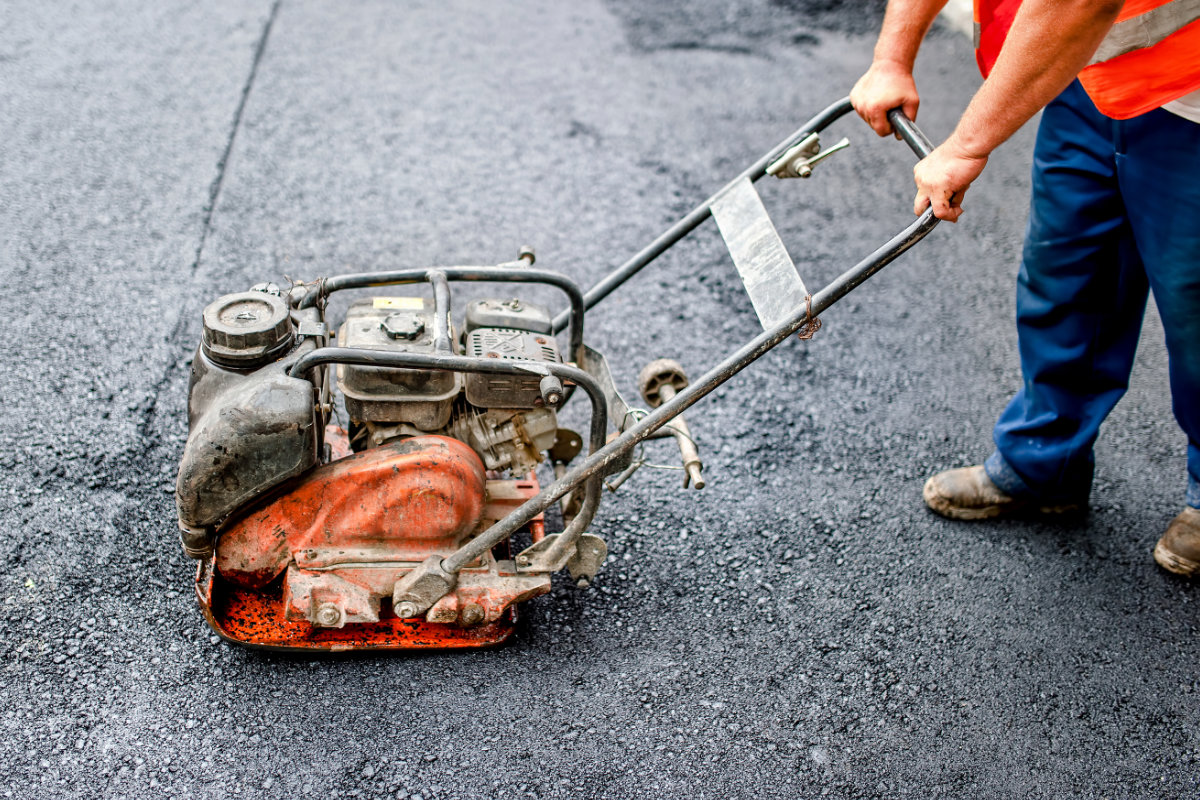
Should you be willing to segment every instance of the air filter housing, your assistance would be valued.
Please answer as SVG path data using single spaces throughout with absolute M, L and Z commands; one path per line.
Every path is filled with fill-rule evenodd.
M 557 363 L 561 361 L 557 344 L 552 335 L 507 328 L 476 328 L 467 335 L 465 345 L 466 354 L 473 357 L 548 363 Z M 466 376 L 465 391 L 467 399 L 472 405 L 483 408 L 529 409 L 542 405 L 540 386 L 541 375 L 531 372 L 527 375 L 505 375 L 473 373 Z

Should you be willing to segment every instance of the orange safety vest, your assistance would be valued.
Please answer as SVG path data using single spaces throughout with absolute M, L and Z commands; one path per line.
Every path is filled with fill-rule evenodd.
M 1126 0 L 1121 12 L 1090 62 L 1078 76 L 1089 96 L 1103 114 L 1116 119 L 1125 119 L 1145 113 L 1200 88 L 1200 0 Z M 984 77 L 990 73 L 1022 0 L 974 0 L 976 58 Z

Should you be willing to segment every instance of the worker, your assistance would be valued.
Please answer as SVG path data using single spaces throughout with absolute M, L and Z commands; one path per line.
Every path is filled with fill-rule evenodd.
M 1158 541 L 1152 555 L 1160 566 L 1184 577 L 1200 574 L 1200 0 L 975 0 L 976 57 L 985 79 L 947 140 L 914 167 L 916 214 L 931 206 L 937 218 L 955 222 L 963 212 L 963 198 L 994 150 L 1044 107 L 1033 154 L 1032 199 L 1017 287 L 1016 313 L 1023 384 L 994 425 L 994 450 L 983 464 L 938 473 L 926 482 L 923 498 L 933 511 L 955 520 L 983 519 L 1019 513 L 1060 514 L 1086 510 L 1094 469 L 1093 447 L 1101 423 L 1127 389 L 1148 293 L 1152 290 L 1165 331 L 1174 414 L 1188 440 L 1185 506 Z M 919 46 L 946 0 L 890 0 L 871 66 L 850 93 L 855 110 L 881 136 L 893 133 L 886 113 L 897 106 L 914 119 L 920 102 L 911 71 Z

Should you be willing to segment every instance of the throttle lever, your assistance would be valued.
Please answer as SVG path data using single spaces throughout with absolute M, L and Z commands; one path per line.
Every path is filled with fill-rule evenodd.
M 781 179 L 798 177 L 803 178 L 810 178 L 814 166 L 827 157 L 849 146 L 849 140 L 844 137 L 826 150 L 822 151 L 820 146 L 819 133 L 813 132 L 787 150 L 766 168 L 766 173 Z

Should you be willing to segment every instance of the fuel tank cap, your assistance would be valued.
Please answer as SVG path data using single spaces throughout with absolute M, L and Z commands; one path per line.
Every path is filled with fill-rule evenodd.
M 287 303 L 280 297 L 260 291 L 250 291 L 223 296 L 209 304 L 203 312 L 203 350 L 208 357 L 218 364 L 238 368 L 250 368 L 266 362 L 288 348 L 294 339 L 294 331 Z

